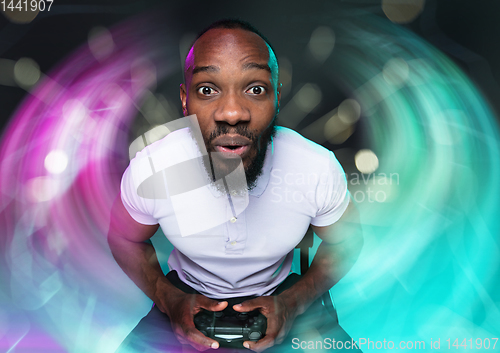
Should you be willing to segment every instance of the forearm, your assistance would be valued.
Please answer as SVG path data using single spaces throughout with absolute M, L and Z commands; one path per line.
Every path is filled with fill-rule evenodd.
M 118 236 L 109 236 L 108 241 L 113 255 L 116 261 L 122 269 L 143 292 L 151 299 L 152 299 L 161 311 L 166 313 L 168 298 L 173 295 L 180 295 L 182 292 L 168 281 L 163 272 L 159 264 L 154 247 L 150 244 L 145 242 L 133 242 Z
M 343 242 L 336 244 L 331 244 L 323 241 L 318 248 L 312 263 L 305 275 L 296 283 L 291 287 L 280 294 L 280 297 L 289 305 L 297 308 L 299 314 L 303 313 L 309 306 L 313 302 L 337 283 L 340 279 L 344 277 L 352 267 L 358 258 L 363 243 L 363 239 L 360 233 Z
M 219 302 L 200 295 L 186 294 L 169 282 L 163 273 L 157 259 L 155 249 L 151 244 L 143 242 L 133 242 L 112 232 L 108 236 L 108 241 L 113 255 L 117 262 L 123 270 L 155 303 L 157 308 L 169 317 L 173 332 L 181 343 L 188 344 L 201 351 L 210 348 L 218 348 L 218 343 L 214 340 L 205 336 L 194 327 L 193 316 L 203 308 L 207 310 L 220 311 L 226 306 L 227 302 Z

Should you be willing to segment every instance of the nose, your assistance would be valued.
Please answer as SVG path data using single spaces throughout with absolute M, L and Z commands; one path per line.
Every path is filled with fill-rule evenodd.
M 248 122 L 250 119 L 250 111 L 248 107 L 245 103 L 245 98 L 240 96 L 236 93 L 227 93 L 219 98 L 219 105 L 215 113 L 215 122 L 225 122 L 230 125 L 235 125 L 241 122 Z

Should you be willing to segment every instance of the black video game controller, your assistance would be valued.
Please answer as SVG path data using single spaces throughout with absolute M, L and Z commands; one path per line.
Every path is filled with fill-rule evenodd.
M 264 337 L 267 327 L 267 318 L 257 310 L 249 312 L 237 312 L 229 306 L 222 311 L 214 312 L 208 311 L 204 309 L 194 316 L 194 323 L 196 328 L 206 336 L 219 342 L 220 346 L 225 347 L 235 347 L 242 348 L 244 341 L 257 341 Z

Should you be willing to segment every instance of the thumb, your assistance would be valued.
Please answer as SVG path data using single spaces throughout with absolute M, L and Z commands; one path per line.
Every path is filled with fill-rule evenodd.
M 228 303 L 227 301 L 218 301 L 206 298 L 208 299 L 199 306 L 209 311 L 219 311 L 223 310 L 227 307 Z
M 245 301 L 239 304 L 234 305 L 233 308 L 235 311 L 242 312 L 249 312 L 262 307 L 262 303 L 259 300 L 259 298 L 255 298 L 257 299 L 253 299 Z

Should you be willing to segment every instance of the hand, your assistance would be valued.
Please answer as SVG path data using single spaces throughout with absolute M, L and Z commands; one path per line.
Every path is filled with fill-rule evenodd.
M 196 314 L 201 311 L 202 308 L 211 311 L 221 311 L 227 307 L 227 301 L 218 302 L 199 294 L 186 294 L 182 292 L 177 294 L 169 299 L 165 304 L 165 310 L 161 310 L 169 316 L 173 331 L 180 343 L 190 345 L 200 352 L 211 348 L 216 349 L 220 346 L 218 342 L 205 336 L 195 327 L 193 319 Z
M 267 329 L 265 337 L 256 342 L 250 341 L 246 341 L 242 344 L 247 348 L 256 352 L 260 352 L 276 344 L 282 343 L 291 327 L 294 320 L 298 313 L 297 306 L 283 296 L 264 296 L 249 300 L 233 306 L 233 310 L 240 312 L 249 312 L 258 309 L 267 319 Z

